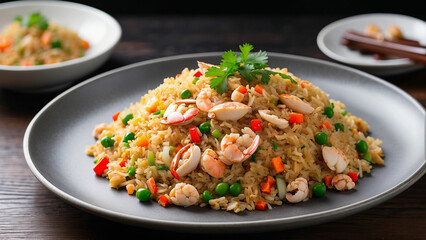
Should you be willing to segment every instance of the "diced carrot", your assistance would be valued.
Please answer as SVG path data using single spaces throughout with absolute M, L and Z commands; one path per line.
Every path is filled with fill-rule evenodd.
M 151 98 L 153 99 L 150 99 L 145 108 L 146 111 L 151 114 L 151 113 L 155 112 L 156 109 L 159 104 L 159 100 L 155 97 Z
M 149 144 L 149 139 L 144 135 L 140 136 L 139 138 L 137 138 L 135 142 L 136 146 L 141 147 L 147 147 Z
M 287 85 L 285 89 L 285 91 L 287 91 L 288 93 L 289 86 Z
M 157 187 L 155 181 L 153 177 L 152 177 L 148 179 L 147 182 L 148 189 L 150 190 L 151 194 L 153 194 L 157 193 Z
M 108 168 L 107 164 L 109 163 L 109 159 L 108 156 L 103 157 L 101 160 L 100 159 L 94 167 L 93 169 L 96 174 L 98 175 L 102 175 L 105 169 L 106 170 Z
M 356 155 L 356 159 L 359 159 L 359 154 L 356 150 L 355 155 Z
M 42 35 L 41 36 L 40 40 L 42 44 L 46 46 L 47 44 L 48 46 L 51 42 L 51 32 L 48 31 L 44 31 Z
M 263 88 L 261 86 L 257 85 L 255 87 L 255 91 L 259 93 L 259 94 L 263 94 Z
M 271 163 L 274 169 L 276 174 L 283 172 L 285 168 L 284 169 L 284 165 L 280 157 L 274 157 L 273 159 L 272 157 Z
M 245 87 L 242 85 L 240 85 L 237 89 L 237 91 L 243 94 L 245 94 L 247 91 L 246 87 Z
M 327 187 L 331 187 L 331 183 L 333 176 L 328 175 L 324 177 L 324 182 Z
M 116 121 L 117 120 L 120 113 L 120 111 L 118 111 L 112 115 L 113 122 L 114 121 Z
M 303 121 L 303 114 L 299 113 L 291 113 L 290 116 L 289 123 L 291 124 L 295 123 L 298 124 L 303 123 L 304 119 Z
M 305 81 L 301 81 L 301 87 L 303 88 L 307 87 L 305 86 L 311 82 Z
M 11 46 L 12 45 L 12 41 L 8 38 L 0 38 L 0 50 L 3 50 Z
M 21 64 L 21 66 L 32 66 L 33 65 L 31 61 L 27 60 L 24 60 Z
M 261 185 L 261 192 L 268 194 L 271 192 L 271 185 L 267 182 L 262 182 Z
M 255 207 L 257 210 L 261 210 L 262 211 L 266 210 L 267 205 L 265 201 L 260 200 L 256 202 Z
M 330 128 L 330 125 L 328 121 L 325 121 L 321 126 L 321 127 L 329 129 L 327 128 Z
M 358 182 L 358 173 L 354 172 L 348 172 L 347 174 L 350 178 L 351 176 L 352 181 L 356 182 L 357 180 Z
M 251 122 L 251 127 L 253 131 L 257 131 L 261 130 L 261 123 L 259 119 L 252 119 Z
M 169 201 L 167 197 L 168 196 L 162 195 L 161 195 L 157 198 L 159 199 L 158 202 L 161 206 L 166 207 L 168 205 Z
M 182 74 L 176 74 L 176 78 L 179 78 L 181 75 Z
M 134 185 L 132 184 L 127 184 L 126 187 L 127 192 L 130 196 L 131 195 L 134 193 Z
M 90 43 L 88 41 L 84 40 L 82 40 L 82 48 L 84 49 L 88 49 L 90 47 Z
M 267 178 L 266 182 L 270 184 L 271 187 L 275 185 L 276 183 L 275 179 L 271 176 L 267 176 Z

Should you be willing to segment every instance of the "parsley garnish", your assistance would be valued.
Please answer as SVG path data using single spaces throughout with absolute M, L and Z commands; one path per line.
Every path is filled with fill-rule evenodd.
M 290 76 L 280 73 L 265 69 L 267 67 L 268 57 L 266 52 L 262 51 L 255 53 L 250 53 L 253 49 L 252 45 L 246 43 L 239 46 L 241 53 L 239 56 L 231 50 L 225 52 L 222 56 L 222 60 L 219 67 L 214 66 L 208 69 L 205 76 L 212 77 L 210 84 L 210 87 L 219 93 L 228 92 L 227 79 L 229 76 L 233 76 L 235 72 L 239 72 L 248 82 L 252 82 L 253 80 L 257 80 L 257 76 L 260 76 L 261 82 L 268 84 L 270 80 L 270 75 L 278 75 L 285 79 L 290 79 L 292 83 L 297 84 L 297 82 Z

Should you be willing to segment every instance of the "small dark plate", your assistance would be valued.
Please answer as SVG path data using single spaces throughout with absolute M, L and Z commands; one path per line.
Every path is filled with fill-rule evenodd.
M 164 208 L 156 203 L 140 203 L 136 197 L 130 196 L 124 191 L 120 191 L 110 188 L 107 180 L 96 176 L 93 172 L 93 159 L 85 154 L 85 147 L 94 143 L 91 132 L 95 124 L 112 121 L 111 117 L 114 112 L 119 111 L 138 101 L 150 89 L 154 89 L 167 77 L 174 76 L 186 67 L 193 69 L 197 68 L 197 60 L 216 64 L 220 62 L 221 53 L 205 53 L 162 58 L 138 63 L 107 72 L 74 86 L 54 99 L 37 114 L 29 125 L 24 137 L 23 146 L 26 160 L 30 168 L 39 181 L 55 194 L 71 204 L 91 213 L 113 220 L 146 227 L 179 231 L 204 233 L 218 230 L 230 232 L 247 232 L 285 229 L 321 223 L 350 215 L 374 206 L 393 197 L 409 187 L 425 173 L 425 110 L 419 103 L 403 91 L 389 83 L 373 76 L 357 70 L 329 62 L 303 57 L 274 53 L 269 53 L 269 67 L 285 67 L 300 78 L 311 82 L 330 94 L 330 98 L 342 101 L 351 113 L 366 120 L 370 125 L 371 135 L 382 140 L 385 157 L 385 164 L 374 168 L 372 173 L 359 180 L 355 190 L 337 193 L 330 190 L 325 197 L 293 205 L 274 206 L 272 210 L 247 212 L 236 214 L 223 211 L 216 211 L 209 208 L 171 206 Z

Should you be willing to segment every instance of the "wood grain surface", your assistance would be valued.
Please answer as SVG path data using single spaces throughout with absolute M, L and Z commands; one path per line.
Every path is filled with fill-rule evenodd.
M 102 218 L 83 211 L 58 198 L 40 183 L 33 175 L 26 163 L 22 148 L 23 135 L 29 122 L 40 109 L 60 92 L 40 94 L 26 94 L 0 89 L 0 239 L 109 239 L 115 235 L 123 239 L 146 238 L 177 239 L 210 239 L 264 237 L 271 239 L 426 239 L 426 177 L 424 176 L 410 188 L 399 195 L 377 206 L 357 214 L 334 221 L 309 227 L 284 231 L 231 235 L 211 235 L 174 233 L 173 229 L 153 230 L 131 226 Z M 258 49 L 267 51 L 300 55 L 332 61 L 319 50 L 316 44 L 316 36 L 323 27 L 332 22 L 347 16 L 334 14 L 322 15 L 313 14 L 237 15 L 184 15 L 145 16 L 120 14 L 115 16 L 123 28 L 123 36 L 107 63 L 88 77 L 125 65 L 154 58 L 188 53 L 236 50 L 238 45 L 248 41 Z M 403 89 L 426 107 L 426 69 L 401 75 L 382 78 Z M 87 78 L 75 80 L 77 84 Z

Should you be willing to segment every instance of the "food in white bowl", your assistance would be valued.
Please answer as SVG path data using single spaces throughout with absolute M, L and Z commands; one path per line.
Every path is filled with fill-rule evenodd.
M 30 66 L 37 65 L 52 64 L 78 58 L 84 56 L 85 52 L 90 46 L 89 42 L 79 37 L 77 33 L 66 27 L 57 24 L 51 21 L 41 14 L 37 12 L 23 16 L 17 15 L 0 33 L 0 64 L 12 66 Z
M 31 14 L 38 13 L 55 24 L 74 32 L 82 39 L 90 43 L 90 47 L 84 51 L 84 55 L 80 53 L 79 57 L 49 64 L 37 65 L 35 61 L 31 66 L 14 66 L 15 63 L 11 66 L 0 64 L 0 88 L 9 89 L 25 92 L 38 92 L 55 90 L 64 88 L 71 85 L 75 82 L 81 80 L 100 67 L 110 56 L 113 49 L 121 38 L 122 31 L 120 25 L 113 17 L 106 13 L 92 7 L 77 3 L 61 1 L 18 1 L 0 4 L 0 29 L 7 27 L 16 16 L 26 16 Z M 66 43 L 61 42 L 61 45 Z

